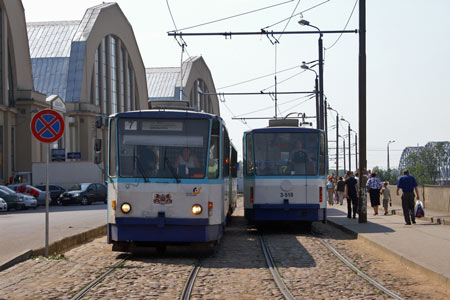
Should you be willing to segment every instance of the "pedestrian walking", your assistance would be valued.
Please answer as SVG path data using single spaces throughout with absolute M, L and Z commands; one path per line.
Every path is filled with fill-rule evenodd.
M 380 193 L 383 197 L 383 201 L 384 215 L 387 215 L 388 213 L 388 205 L 392 206 L 392 201 L 390 191 L 388 187 L 388 183 L 389 184 L 386 180 L 384 183 L 383 181 L 383 186 L 380 192 Z
M 380 204 L 380 191 L 382 187 L 382 184 L 380 180 L 376 177 L 376 173 L 371 173 L 369 179 L 366 184 L 366 189 L 367 187 L 370 197 L 370 199 L 371 205 L 374 211 L 374 216 L 379 214 L 378 213 L 378 207 Z
M 402 197 L 401 195 L 403 212 L 405 221 L 405 225 L 411 225 L 411 221 L 415 225 L 414 205 L 415 206 L 414 200 L 414 196 L 416 196 L 416 199 L 419 200 L 419 195 L 417 187 L 418 185 L 414 177 L 410 175 L 408 170 L 404 170 L 403 173 L 404 175 L 400 177 L 398 181 L 396 194 L 399 195 L 400 188 L 402 191 Z M 414 193 L 415 190 L 415 195 Z
M 338 204 L 343 205 L 343 201 L 345 192 L 345 183 L 342 177 L 339 177 L 337 182 L 336 185 L 337 203 L 340 203 Z
M 329 174 L 327 184 L 328 202 L 331 205 L 335 204 L 334 203 L 334 185 L 332 177 Z
M 353 213 L 353 219 L 357 218 L 356 217 L 356 213 L 358 210 L 358 186 L 357 181 L 354 177 L 352 171 L 348 171 L 347 174 L 348 178 L 345 182 L 345 197 L 347 200 L 347 207 L 348 211 L 347 218 L 351 218 L 352 216 L 352 211 Z

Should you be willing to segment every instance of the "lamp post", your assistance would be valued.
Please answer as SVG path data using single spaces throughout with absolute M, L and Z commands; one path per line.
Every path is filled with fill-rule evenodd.
M 350 123 L 342 117 L 341 120 L 347 123 L 348 123 L 348 134 L 349 138 L 348 143 L 348 147 L 349 163 L 349 168 L 350 172 L 352 170 L 351 167 L 351 141 L 350 134 L 351 130 Z
M 351 129 L 355 134 L 355 169 L 358 169 L 358 145 L 357 132 L 352 129 Z
M 387 168 L 388 172 L 390 171 L 390 167 L 389 152 L 389 146 L 390 144 L 395 142 L 395 140 L 391 140 L 393 141 L 389 141 L 387 144 Z
M 344 136 L 342 136 L 343 144 L 343 155 L 344 161 L 343 159 L 344 166 L 343 164 L 344 168 L 344 174 L 345 174 L 347 170 L 346 169 L 346 151 L 345 140 Z
M 311 25 L 309 21 L 302 19 L 297 23 L 304 26 L 308 26 L 317 29 L 320 33 L 318 43 L 319 54 L 318 58 L 319 72 L 319 93 L 320 101 L 319 106 L 320 120 L 319 125 L 320 123 L 320 128 L 318 128 L 324 130 L 324 109 L 323 88 L 323 39 L 323 35 L 318 27 Z
M 315 86 L 316 106 L 316 128 L 320 129 L 320 111 L 319 94 L 318 85 L 319 77 L 316 71 L 311 68 L 315 66 L 316 65 L 311 66 L 311 67 L 307 65 L 316 61 L 312 61 L 307 63 L 304 61 L 303 61 L 300 69 L 309 70 L 315 73 Z
M 339 145 L 338 141 L 339 135 L 339 113 L 335 110 L 329 105 L 328 105 L 327 109 L 336 112 L 336 173 L 338 177 L 339 175 Z

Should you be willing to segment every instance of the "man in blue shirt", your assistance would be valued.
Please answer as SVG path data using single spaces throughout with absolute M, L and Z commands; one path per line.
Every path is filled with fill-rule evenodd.
M 414 207 L 415 203 L 414 202 L 414 190 L 416 195 L 416 199 L 419 200 L 419 195 L 417 187 L 418 185 L 414 177 L 409 175 L 409 170 L 404 170 L 403 175 L 399 178 L 397 186 L 397 195 L 399 195 L 399 191 L 401 188 L 403 193 L 401 198 L 402 200 L 402 204 L 403 212 L 406 224 L 404 225 L 411 225 L 411 220 L 414 225 L 415 224 Z

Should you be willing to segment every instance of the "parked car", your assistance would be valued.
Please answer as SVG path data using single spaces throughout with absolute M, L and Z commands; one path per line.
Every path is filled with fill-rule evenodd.
M 59 197 L 61 194 L 67 191 L 66 189 L 58 185 L 50 184 L 49 185 L 49 189 L 51 200 L 50 204 L 52 205 L 56 205 Z M 46 190 L 46 185 L 44 184 L 39 184 L 41 185 L 36 185 L 35 187 L 45 192 Z
M 8 185 L 8 187 L 19 193 L 27 194 L 35 197 L 37 201 L 38 206 L 40 205 L 45 206 L 46 192 L 39 189 L 33 186 L 26 184 L 17 184 L 13 185 Z
M 27 194 L 25 194 L 17 193 L 22 195 L 24 200 L 24 208 L 26 209 L 31 208 L 36 209 L 37 207 L 37 201 L 35 197 Z
M 7 210 L 11 210 L 13 208 L 17 210 L 25 208 L 24 207 L 24 202 L 23 195 L 21 195 L 13 191 L 8 191 L 2 188 L 0 188 L 0 198 L 2 198 L 7 204 Z M 4 187 L 6 186 L 1 186 Z
M 0 198 L 0 211 L 5 211 L 9 210 L 7 209 L 8 207 L 6 201 L 2 198 Z
M 99 183 L 82 183 L 74 186 L 70 188 L 68 192 L 61 194 L 58 200 L 58 204 L 63 205 L 74 204 L 79 203 L 83 205 L 89 205 L 94 202 L 100 201 L 106 203 L 107 201 L 107 192 L 106 188 L 103 184 Z

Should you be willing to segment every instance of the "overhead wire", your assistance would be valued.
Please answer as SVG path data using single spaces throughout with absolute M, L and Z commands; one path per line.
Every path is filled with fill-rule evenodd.
M 230 19 L 245 15 L 252 13 L 261 11 L 267 9 L 282 5 L 291 2 L 295 0 L 289 0 L 281 3 L 276 4 L 257 9 L 242 13 L 241 13 L 227 17 L 226 17 L 219 19 L 191 26 L 180 29 L 179 30 L 177 29 L 174 31 L 181 31 L 199 27 L 211 24 Z
M 356 6 L 358 2 L 358 0 L 356 0 L 350 15 L 344 27 L 343 31 L 345 31 L 352 17 L 355 10 Z M 332 48 L 333 46 L 337 44 L 337 43 L 340 39 L 342 37 L 343 33 L 341 32 L 337 39 L 332 43 L 330 47 L 324 47 L 324 50 L 328 50 Z
M 273 73 L 269 73 L 271 74 L 264 75 L 254 78 L 240 82 L 226 86 L 218 88 L 216 89 L 218 90 L 227 88 L 232 87 L 243 84 L 261 79 L 267 77 L 271 76 L 275 74 L 275 72 Z M 278 74 L 287 71 L 292 70 L 299 67 L 299 65 L 296 65 L 296 66 L 285 69 L 277 72 Z
M 284 34 L 284 32 L 289 24 L 294 14 L 297 9 L 299 4 L 300 4 L 301 0 L 298 0 L 298 1 L 294 9 L 291 14 L 291 15 L 288 19 L 285 25 L 285 26 L 282 31 Z M 282 33 L 281 33 L 278 38 L 278 42 L 281 39 Z
M 260 112 L 266 110 L 271 109 L 274 107 L 272 106 L 268 106 L 254 111 L 248 112 L 235 116 L 235 117 L 239 117 L 253 114 L 254 113 Z M 291 103 L 298 100 L 308 97 L 310 96 L 308 95 L 289 100 L 285 102 L 279 104 L 279 106 L 282 106 L 286 104 Z
M 278 85 L 283 83 L 301 74 L 305 72 L 307 70 L 302 70 L 302 71 L 291 76 L 281 81 L 277 82 Z M 266 91 L 266 90 L 271 88 L 275 86 L 273 85 L 270 86 L 265 88 L 260 91 Z
M 295 16 L 301 15 L 306 12 L 313 9 L 318 7 L 332 0 L 327 0 L 325 1 L 320 3 L 316 5 L 302 11 L 296 14 L 292 15 L 289 17 L 275 23 L 271 25 L 267 26 L 263 28 L 264 30 L 268 28 L 272 27 L 281 23 L 289 19 L 290 19 Z

